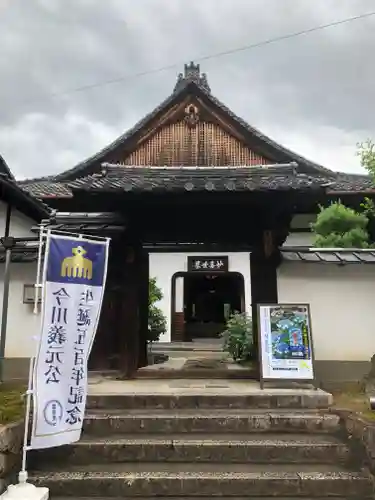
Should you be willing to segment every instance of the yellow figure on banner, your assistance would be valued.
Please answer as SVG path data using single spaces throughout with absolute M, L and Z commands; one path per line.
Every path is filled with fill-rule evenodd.
M 307 362 L 303 361 L 300 362 L 300 367 L 301 369 L 305 368 L 306 369 L 310 369 L 309 364 L 308 366 Z
M 87 252 L 82 246 L 77 246 L 79 247 L 72 248 L 72 252 L 73 256 L 66 257 L 62 262 L 61 271 L 61 277 L 70 277 L 83 278 L 88 280 L 92 280 L 92 261 L 84 256 Z

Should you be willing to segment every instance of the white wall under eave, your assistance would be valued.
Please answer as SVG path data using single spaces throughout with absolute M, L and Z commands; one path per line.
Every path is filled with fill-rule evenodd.
M 12 208 L 11 215 L 10 232 L 10 236 L 18 237 L 22 237 L 35 236 L 35 234 L 31 232 L 31 228 L 35 225 L 35 221 L 29 218 L 20 212 Z M 4 236 L 6 223 L 7 204 L 0 201 L 0 237 Z
M 40 314 L 33 315 L 33 305 L 27 304 L 23 304 L 23 284 L 34 284 L 36 279 L 36 262 L 33 263 L 11 263 L 10 272 L 11 279 L 10 284 L 6 339 L 5 354 L 5 358 L 27 358 L 34 354 L 36 346 L 33 337 L 39 334 L 40 328 Z M 0 264 L 0 309 L 2 318 L 4 264 Z
M 290 232 L 283 246 L 298 246 L 311 247 L 313 244 L 314 236 L 311 230 L 311 224 L 316 221 L 316 214 L 295 214 L 292 219 L 290 226 Z
M 315 222 L 317 217 L 317 214 L 295 214 L 293 217 L 290 225 L 291 229 L 297 229 L 309 231 L 311 227 L 311 224 Z
M 187 256 L 228 256 L 229 268 L 229 272 L 237 272 L 243 275 L 244 279 L 245 293 L 245 309 L 247 313 L 251 315 L 251 288 L 250 265 L 250 254 L 247 252 L 211 252 L 207 253 L 197 252 L 192 252 L 188 253 L 149 253 L 149 276 L 156 279 L 157 286 L 161 288 L 163 295 L 162 300 L 158 302 L 158 306 L 162 311 L 167 319 L 167 332 L 160 337 L 159 341 L 164 342 L 171 342 L 171 302 L 172 280 L 173 275 L 179 272 L 187 272 Z
M 32 263 L 12 263 L 10 267 L 10 281 L 5 354 L 5 358 L 29 358 L 35 351 L 35 342 L 32 337 L 39 334 L 40 328 L 40 314 L 36 315 L 33 314 L 33 306 L 28 304 L 23 304 L 23 292 L 24 284 L 34 284 L 36 279 L 36 262 Z M 12 208 L 9 235 L 16 237 L 23 237 L 36 236 L 31 232 L 31 228 L 36 222 Z M 7 206 L 4 202 L 0 202 L 0 237 L 4 236 L 5 232 Z M 0 264 L 0 319 L 2 317 L 4 264 Z
M 292 262 L 283 262 L 278 270 L 278 295 L 279 303 L 309 303 L 311 308 L 313 342 L 316 360 L 351 361 L 368 361 L 375 352 L 374 307 L 375 285 L 375 265 L 356 264 L 340 266 L 332 264 L 324 264 Z
M 304 247 L 309 247 L 313 246 L 314 235 L 310 232 L 297 232 L 295 233 L 289 233 L 289 234 L 285 241 L 283 245 L 283 247 L 295 247 L 299 246 Z

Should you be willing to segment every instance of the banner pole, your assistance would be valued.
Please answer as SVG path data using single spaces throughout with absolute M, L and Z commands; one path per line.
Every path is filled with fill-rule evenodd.
M 29 364 L 29 374 L 28 387 L 26 393 L 26 407 L 25 416 L 24 437 L 22 453 L 22 462 L 21 469 L 18 475 L 18 483 L 26 483 L 28 478 L 28 474 L 26 469 L 27 455 L 27 451 L 29 450 L 28 443 L 29 424 L 31 407 L 32 387 L 32 380 L 33 372 L 34 358 L 31 356 Z
M 22 462 L 21 469 L 18 475 L 18 483 L 9 485 L 7 489 L 0 497 L 1 500 L 49 500 L 49 489 L 44 487 L 39 487 L 27 482 L 28 474 L 26 469 L 27 457 L 27 452 L 30 448 L 28 444 L 29 425 L 31 409 L 31 400 L 33 392 L 33 372 L 35 355 L 30 357 L 28 387 L 25 394 L 26 398 L 24 437 L 22 453 Z M 39 299 L 39 293 L 37 292 L 41 286 L 41 268 L 43 244 L 44 232 L 44 226 L 41 226 L 40 229 L 36 284 L 35 283 L 36 290 L 33 314 L 37 314 L 37 303 Z M 43 274 L 44 276 L 46 268 L 44 264 Z M 43 293 L 42 295 L 42 311 L 43 309 Z M 34 337 L 35 342 L 38 337 Z
M 33 312 L 35 315 L 38 314 L 39 291 L 41 287 L 41 272 L 42 252 L 43 246 L 44 230 L 44 226 L 40 226 L 39 241 L 38 254 L 37 267 L 37 271 L 35 288 L 34 303 L 34 308 Z
M 26 402 L 25 419 L 24 436 L 22 454 L 22 462 L 21 469 L 18 476 L 18 483 L 27 483 L 28 475 L 26 467 L 27 461 L 27 453 L 29 449 L 28 443 L 29 425 L 31 409 L 31 402 L 33 391 L 33 378 L 34 356 L 31 356 L 29 363 L 28 386 L 26 393 Z M 34 315 L 38 315 L 38 310 L 39 292 L 42 285 L 41 282 L 41 269 L 44 233 L 44 226 L 40 226 L 38 255 L 36 281 L 34 299 L 34 307 L 33 311 Z M 38 339 L 34 338 L 35 342 Z

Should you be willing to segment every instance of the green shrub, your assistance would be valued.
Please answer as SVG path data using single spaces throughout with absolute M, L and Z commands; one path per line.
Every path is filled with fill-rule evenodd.
M 229 353 L 232 358 L 235 362 L 242 363 L 250 361 L 254 359 L 254 346 L 253 331 L 252 318 L 245 313 L 235 313 L 227 320 L 226 329 L 220 334 L 223 339 L 223 350 Z
M 369 235 L 367 231 L 367 227 L 369 220 L 365 213 L 358 212 L 344 205 L 340 202 L 335 202 L 325 208 L 320 206 L 320 213 L 318 214 L 316 222 L 311 225 L 312 231 L 315 237 L 314 247 L 325 248 L 369 248 Z
M 153 305 L 149 306 L 148 321 L 148 342 L 155 342 L 159 340 L 161 334 L 164 334 L 166 331 L 166 319 L 164 315 L 160 309 Z
M 162 290 L 157 286 L 155 278 L 149 278 L 149 297 L 148 320 L 148 335 L 147 342 L 155 342 L 159 340 L 161 334 L 166 333 L 166 318 L 160 308 L 159 308 L 154 304 L 163 298 Z

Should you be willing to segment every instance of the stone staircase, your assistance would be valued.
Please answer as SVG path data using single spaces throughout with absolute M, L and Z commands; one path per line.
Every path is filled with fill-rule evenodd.
M 219 497 L 240 500 L 246 498 L 258 499 L 282 498 L 286 500 L 307 499 L 370 499 L 373 493 L 371 476 L 362 468 L 357 455 L 344 439 L 338 417 L 328 411 L 330 396 L 322 391 L 304 390 L 268 390 L 242 394 L 197 390 L 193 393 L 156 394 L 151 391 L 141 393 L 105 394 L 89 396 L 88 409 L 81 441 L 70 446 L 35 452 L 30 455 L 30 466 L 34 469 L 31 479 L 37 485 L 50 487 L 51 499 L 76 498 L 137 498 L 166 497 L 170 499 Z

